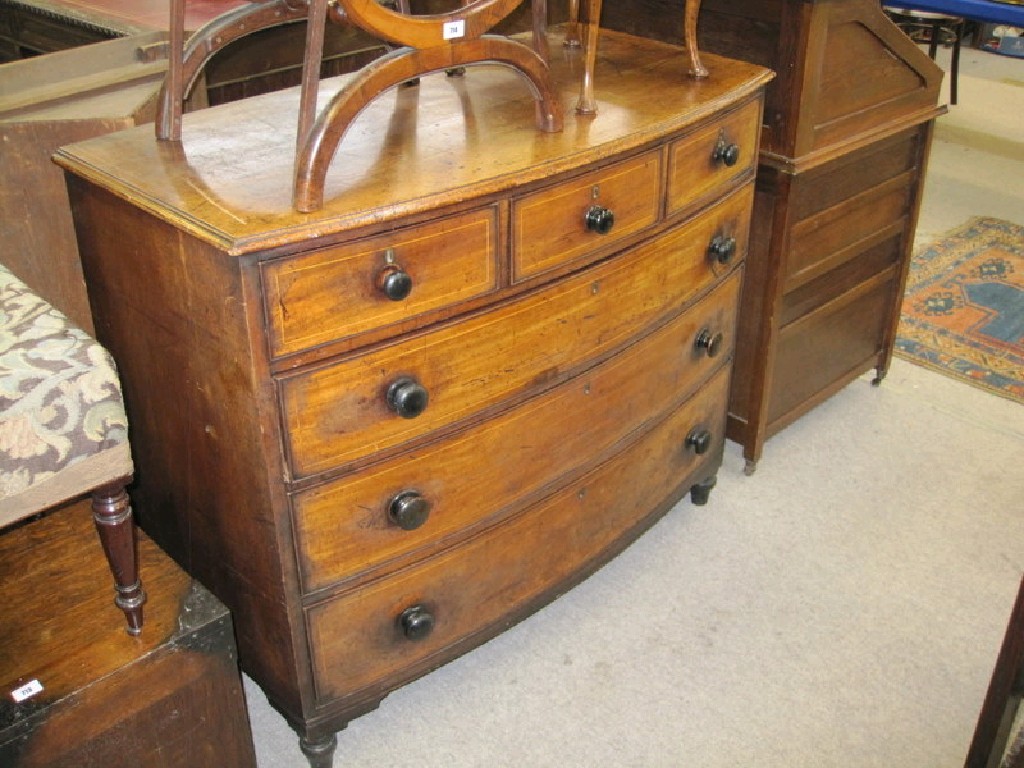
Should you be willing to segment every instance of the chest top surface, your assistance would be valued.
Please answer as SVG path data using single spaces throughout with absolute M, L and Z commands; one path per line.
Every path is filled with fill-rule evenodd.
M 581 116 L 574 113 L 583 63 L 581 54 L 562 48 L 560 31 L 551 33 L 552 71 L 565 108 L 565 130 L 545 134 L 534 127 L 534 99 L 523 80 L 505 66 L 485 65 L 469 68 L 463 78 L 439 73 L 422 78 L 418 86 L 393 89 L 378 96 L 355 120 L 344 137 L 326 178 L 324 209 L 307 215 L 292 210 L 291 198 L 299 91 L 293 88 L 185 115 L 182 143 L 157 142 L 149 125 L 61 148 L 55 159 L 58 165 L 231 254 L 238 255 L 397 220 L 535 182 L 648 146 L 691 126 L 762 87 L 772 75 L 768 70 L 738 61 L 708 56 L 709 77 L 698 81 L 686 76 L 689 59 L 681 48 L 613 32 L 602 33 L 596 74 L 597 116 Z M 344 77 L 323 81 L 319 96 L 321 108 L 345 81 Z

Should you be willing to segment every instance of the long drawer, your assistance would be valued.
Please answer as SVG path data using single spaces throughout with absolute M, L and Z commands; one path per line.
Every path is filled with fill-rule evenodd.
M 611 454 L 638 426 L 661 417 L 732 356 L 740 273 L 735 273 L 701 302 L 614 358 L 499 416 L 445 439 L 298 495 L 293 503 L 301 575 L 306 592 L 325 587 L 347 576 L 364 575 L 411 552 L 427 551 L 450 544 L 454 536 L 464 537 L 482 525 Z
M 514 399 L 551 387 L 643 335 L 655 324 L 679 312 L 686 303 L 726 275 L 746 252 L 752 188 L 749 184 L 700 217 L 678 227 L 620 257 L 564 279 L 489 311 L 346 359 L 338 363 L 279 378 L 287 454 L 295 478 L 322 472 L 385 451 Z M 733 241 L 733 260 L 725 265 L 709 254 L 709 245 L 724 238 Z
M 560 585 L 613 555 L 618 543 L 632 540 L 635 528 L 677 498 L 705 462 L 717 461 L 721 449 L 729 371 L 724 367 L 691 400 L 613 459 L 505 523 L 421 563 L 345 595 L 307 609 L 306 616 L 318 702 L 323 703 L 373 697 L 373 689 L 398 685 L 423 673 L 500 629 L 509 617 L 525 613 L 556 593 Z M 712 449 L 700 456 L 685 447 L 686 437 L 696 427 L 708 428 L 714 435 Z M 417 607 L 420 621 L 413 625 L 407 619 Z M 426 633 L 426 615 L 433 621 L 433 630 Z

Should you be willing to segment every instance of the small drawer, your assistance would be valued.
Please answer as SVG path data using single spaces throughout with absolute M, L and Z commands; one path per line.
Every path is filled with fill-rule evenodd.
M 730 273 L 746 252 L 752 189 L 750 184 L 704 214 L 612 259 L 452 326 L 444 326 L 322 367 L 280 376 L 279 382 L 285 423 L 286 449 L 295 478 L 319 473 L 397 446 L 557 384 L 648 332 L 651 327 L 678 313 L 693 297 Z M 724 245 L 719 255 L 710 254 L 711 244 Z
M 761 108 L 761 100 L 755 100 L 735 111 L 725 115 L 714 124 L 675 141 L 669 148 L 667 215 L 674 216 L 702 205 L 726 191 L 728 187 L 753 169 L 757 163 Z
M 579 474 L 589 464 L 609 455 L 638 426 L 661 418 L 732 356 L 740 273 L 736 272 L 698 304 L 622 353 L 526 403 L 460 433 L 325 486 L 299 494 L 294 501 L 295 526 L 304 590 L 314 591 L 347 577 L 394 561 L 413 552 L 430 551 L 466 535 L 506 510 L 516 508 L 563 478 Z
M 497 208 L 491 207 L 346 244 L 264 264 L 262 273 L 272 356 L 278 357 L 396 323 L 493 291 L 496 287 Z
M 512 202 L 513 279 L 518 281 L 577 260 L 617 242 L 652 225 L 658 220 L 660 208 L 660 153 L 651 152 L 533 193 Z
M 571 581 L 612 556 L 642 530 L 644 522 L 665 509 L 694 483 L 702 481 L 722 451 L 729 370 L 723 367 L 700 392 L 658 424 L 638 435 L 614 457 L 524 511 L 473 538 L 391 576 L 305 610 L 317 697 L 321 704 L 361 699 L 409 680 L 466 650 L 465 637 L 479 643 L 566 588 Z M 696 433 L 708 438 L 702 449 L 689 447 Z

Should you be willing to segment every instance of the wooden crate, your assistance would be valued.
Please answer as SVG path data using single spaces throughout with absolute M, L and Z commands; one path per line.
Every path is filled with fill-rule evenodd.
M 142 636 L 132 637 L 125 632 L 123 618 L 113 602 L 113 587 L 86 499 L 0 534 L 0 577 L 6 597 L 0 606 L 0 765 L 24 768 L 39 766 L 77 768 L 181 768 L 185 766 L 254 767 L 255 758 L 238 668 L 231 616 L 221 603 L 174 564 L 150 539 L 140 532 L 141 576 L 148 595 Z M 17 702 L 14 690 L 41 688 L 36 694 Z

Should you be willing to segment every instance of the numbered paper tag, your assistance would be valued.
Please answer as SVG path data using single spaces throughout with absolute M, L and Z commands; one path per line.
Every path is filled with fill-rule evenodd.
M 461 38 L 465 36 L 465 20 L 460 19 L 445 23 L 443 26 L 443 37 L 445 40 L 449 40 Z
M 41 692 L 43 688 L 42 684 L 37 680 L 33 680 L 28 683 L 12 691 L 11 695 L 15 702 L 19 703 L 24 701 Z

